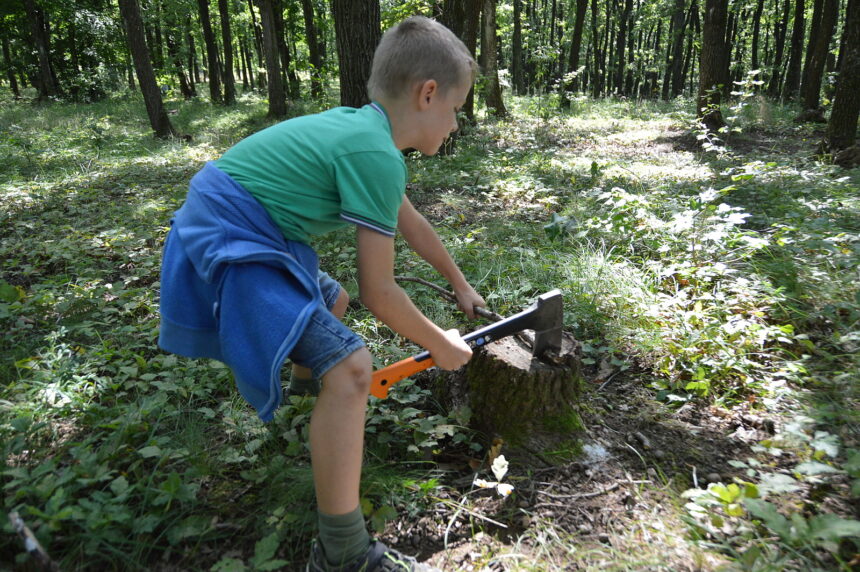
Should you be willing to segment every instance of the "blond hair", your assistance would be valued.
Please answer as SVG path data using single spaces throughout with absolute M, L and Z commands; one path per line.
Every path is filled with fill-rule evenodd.
M 444 94 L 449 88 L 474 82 L 477 66 L 473 58 L 464 44 L 452 31 L 438 22 L 422 16 L 412 16 L 386 31 L 375 51 L 370 78 L 367 85 L 369 97 L 374 100 L 382 98 L 397 99 L 405 95 L 417 83 L 432 79 L 436 81 L 440 92 Z

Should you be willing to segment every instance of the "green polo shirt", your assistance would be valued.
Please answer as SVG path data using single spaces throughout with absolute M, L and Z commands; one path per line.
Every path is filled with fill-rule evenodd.
M 365 226 L 389 236 L 394 236 L 398 211 L 403 199 L 407 178 L 405 160 L 393 142 L 390 124 L 384 111 L 377 103 L 358 108 L 339 107 L 317 114 L 290 119 L 247 137 L 226 151 L 215 163 L 262 204 L 287 239 L 308 243 L 312 237 L 321 235 L 351 223 Z

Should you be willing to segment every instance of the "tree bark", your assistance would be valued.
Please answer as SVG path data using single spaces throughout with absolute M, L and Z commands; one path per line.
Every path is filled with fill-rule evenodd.
M 627 35 L 631 27 L 630 18 L 633 7 L 633 0 L 625 0 L 623 12 L 619 16 L 619 30 L 616 39 L 615 61 L 614 88 L 616 94 L 621 95 L 625 95 L 624 88 L 624 76 L 626 64 L 625 53 L 627 42 Z
M 4 30 L 2 41 L 2 49 L 7 78 L 9 82 L 10 87 L 15 99 L 20 99 L 21 97 L 20 91 L 15 73 L 15 67 L 12 62 L 10 44 L 9 39 Z
M 224 86 L 224 99 L 223 103 L 226 105 L 234 105 L 236 101 L 235 82 L 233 71 L 234 66 L 233 55 L 233 43 L 228 0 L 218 0 L 219 11 L 221 23 L 222 40 L 224 55 L 223 84 Z
M 321 77 L 322 67 L 322 62 L 312 1 L 310 0 L 302 0 L 302 7 L 306 41 L 308 45 L 309 55 L 309 59 L 311 67 L 311 95 L 316 99 L 321 99 L 323 95 L 322 81 Z
M 779 97 L 781 84 L 785 41 L 787 33 L 791 1 L 789 0 L 782 0 L 784 1 L 782 18 L 778 19 L 775 25 L 774 39 L 775 43 L 775 54 L 771 69 L 771 75 L 768 86 L 767 92 L 770 97 L 775 98 Z
M 800 84 L 800 79 L 805 33 L 804 19 L 805 7 L 805 0 L 796 0 L 789 56 L 789 60 L 783 92 L 783 100 L 789 100 L 794 99 L 798 92 Z
M 685 34 L 685 16 L 686 4 L 685 0 L 676 0 L 672 16 L 672 49 L 671 72 L 671 98 L 677 97 L 683 89 L 683 53 Z
M 753 34 L 751 50 L 751 69 L 755 70 L 759 69 L 759 48 L 761 24 L 761 20 L 764 8 L 764 0 L 758 0 L 753 17 Z
M 575 91 L 580 84 L 578 77 L 579 63 L 585 16 L 588 0 L 576 0 L 576 11 L 573 30 L 570 44 L 568 65 L 567 68 L 568 80 L 564 82 L 561 100 L 562 107 L 565 109 L 570 109 L 570 94 Z
M 844 53 L 841 53 L 841 64 L 835 89 L 833 106 L 827 128 L 827 142 L 831 151 L 846 149 L 854 145 L 856 141 L 856 134 L 860 112 L 860 0 L 848 0 L 843 31 L 843 39 Z
M 804 71 L 803 82 L 801 86 L 801 93 L 804 109 L 808 111 L 819 111 L 820 96 L 823 74 L 838 14 L 839 0 L 824 0 L 818 26 L 814 44 L 811 48 L 809 61 Z
M 381 38 L 380 23 L 380 8 L 378 0 L 332 0 L 331 5 L 334 21 L 340 73 L 340 100 L 342 106 L 361 107 L 369 102 L 366 85 L 369 78 L 374 51 Z
M 514 0 L 514 13 L 513 11 L 514 25 L 512 43 L 512 81 L 515 92 L 522 96 L 525 92 L 525 86 L 523 64 L 524 64 L 523 53 L 522 24 L 522 0 Z
M 579 345 L 570 335 L 564 335 L 559 359 L 552 362 L 534 358 L 528 348 L 514 337 L 508 337 L 477 350 L 463 373 L 443 373 L 434 388 L 439 400 L 453 407 L 468 406 L 473 413 L 471 426 L 491 438 L 499 437 L 504 439 L 513 457 L 536 457 L 540 461 L 550 464 L 569 461 L 576 456 L 577 443 L 583 429 L 577 406 L 584 385 L 579 354 Z M 543 455 L 540 451 L 566 449 L 569 454 L 557 459 Z
M 484 71 L 487 81 L 485 96 L 485 103 L 489 113 L 500 118 L 508 116 L 503 100 L 501 87 L 498 74 L 498 59 L 496 35 L 496 0 L 483 0 L 483 7 L 484 20 L 485 24 L 482 37 L 482 52 L 485 56 L 486 67 Z
M 267 74 L 268 100 L 268 113 L 269 117 L 281 118 L 285 116 L 287 110 L 285 92 L 279 64 L 278 44 L 276 34 L 275 18 L 272 0 L 257 0 L 260 11 L 260 18 L 262 25 L 262 42 Z
M 702 47 L 700 57 L 700 77 L 697 101 L 697 116 L 709 132 L 715 132 L 725 125 L 720 109 L 722 94 L 726 81 L 726 68 L 725 61 L 727 57 L 725 41 L 726 35 L 728 0 L 706 0 L 703 25 L 702 40 Z
M 42 7 L 33 0 L 23 0 L 29 26 L 32 45 L 36 53 L 37 78 L 38 100 L 44 101 L 61 95 L 61 90 L 57 81 L 51 58 L 50 36 L 47 30 L 46 16 Z
M 177 135 L 164 109 L 160 90 L 157 84 L 145 38 L 143 22 L 137 0 L 119 0 L 120 13 L 123 20 L 131 54 L 133 59 L 137 77 L 144 99 L 151 126 L 157 138 L 169 138 Z
M 209 81 L 210 100 L 214 103 L 222 103 L 222 99 L 216 41 L 212 30 L 209 9 L 209 0 L 197 0 L 200 22 L 202 27 L 207 57 L 207 62 Z

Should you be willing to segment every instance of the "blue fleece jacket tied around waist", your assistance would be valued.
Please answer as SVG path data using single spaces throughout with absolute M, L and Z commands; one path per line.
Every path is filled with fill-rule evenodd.
M 270 421 L 281 400 L 280 368 L 304 330 L 312 313 L 323 300 L 317 280 L 318 258 L 310 246 L 285 239 L 260 203 L 231 178 L 212 163 L 208 163 L 192 179 L 186 201 L 176 213 L 164 248 L 161 281 L 159 346 L 165 350 L 192 358 L 211 358 L 224 362 L 232 369 L 240 394 L 256 409 L 261 420 Z

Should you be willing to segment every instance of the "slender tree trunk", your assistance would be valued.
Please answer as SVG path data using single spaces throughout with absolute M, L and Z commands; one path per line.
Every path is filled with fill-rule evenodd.
M 378 0 L 332 0 L 331 5 L 335 26 L 340 73 L 340 86 L 341 104 L 345 106 L 359 107 L 369 102 L 366 86 L 370 73 L 373 54 L 381 37 L 380 24 L 380 8 Z
M 512 43 L 512 80 L 514 89 L 517 94 L 521 95 L 525 93 L 523 62 L 522 14 L 522 0 L 514 0 L 513 9 L 514 25 Z
M 761 21 L 764 8 L 764 0 L 758 0 L 753 17 L 753 34 L 751 52 L 751 69 L 755 70 L 759 69 L 759 46 L 761 25 Z
M 827 141 L 831 151 L 845 149 L 856 144 L 856 135 L 860 113 L 860 0 L 848 0 L 843 31 L 843 44 L 844 53 L 840 53 L 840 67 L 835 89 L 833 106 L 827 128 Z
M 775 46 L 775 53 L 771 68 L 771 75 L 768 86 L 767 92 L 770 97 L 775 98 L 779 97 L 781 84 L 785 41 L 788 25 L 789 16 L 790 12 L 791 0 L 784 0 L 782 17 L 778 19 L 775 24 L 774 38 Z
M 283 75 L 282 79 L 286 81 L 289 96 L 293 99 L 298 99 L 300 96 L 300 81 L 294 69 L 290 46 L 287 41 L 287 28 L 284 21 L 283 14 L 283 6 L 281 0 L 272 0 L 273 14 L 275 18 L 275 29 L 278 45 L 278 53 L 280 54 L 281 68 Z
M 619 28 L 616 40 L 614 87 L 616 94 L 621 95 L 625 95 L 624 88 L 624 78 L 626 63 L 625 53 L 627 42 L 627 35 L 630 27 L 630 18 L 633 7 L 633 0 L 625 0 L 623 12 L 619 16 Z
M 57 81 L 51 58 L 50 38 L 47 26 L 47 18 L 43 9 L 35 0 L 23 0 L 26 13 L 29 24 L 31 41 L 37 57 L 36 62 L 38 73 L 36 77 L 38 82 L 37 87 L 39 91 L 38 100 L 44 101 L 61 95 L 61 90 Z
M 804 80 L 801 86 L 801 94 L 805 110 L 819 110 L 820 96 L 823 74 L 838 14 L 839 0 L 824 0 L 818 30 L 815 39 L 815 43 L 812 47 L 808 63 L 804 71 Z
M 285 116 L 287 110 L 285 92 L 279 64 L 278 45 L 276 34 L 275 18 L 272 0 L 257 0 L 260 11 L 260 18 L 262 25 L 263 52 L 265 56 L 269 104 L 267 113 L 271 117 L 280 118 Z
M 685 18 L 686 4 L 685 0 L 676 0 L 672 16 L 673 25 L 672 40 L 671 79 L 671 97 L 675 98 L 683 91 L 683 62 L 685 31 Z
M 789 61 L 783 93 L 783 99 L 789 100 L 794 98 L 797 94 L 799 89 L 805 32 L 804 20 L 805 6 L 805 0 L 796 0 L 792 35 L 791 40 L 789 57 Z
M 507 111 L 503 101 L 501 87 L 498 74 L 498 62 L 496 32 L 496 0 L 483 0 L 483 7 L 484 20 L 485 24 L 482 39 L 482 51 L 485 55 L 486 66 L 484 72 L 487 78 L 487 84 L 485 94 L 485 102 L 489 113 L 497 117 L 507 117 Z
M 10 87 L 15 99 L 20 99 L 21 97 L 20 91 L 15 73 L 15 67 L 12 61 L 10 45 L 9 39 L 4 31 L 2 38 L 2 50 L 7 77 Z
M 174 69 L 180 85 L 180 91 L 184 99 L 190 99 L 192 96 L 190 85 L 185 73 L 179 48 L 175 39 L 175 36 L 178 32 L 172 22 L 170 22 L 166 31 L 166 45 L 168 54 L 173 64 Z
M 700 57 L 700 77 L 697 101 L 697 116 L 710 132 L 715 132 L 725 125 L 720 109 L 723 91 L 726 81 L 726 32 L 728 5 L 728 0 L 706 0 L 703 25 L 702 46 Z
M 177 135 L 164 109 L 162 99 L 150 58 L 149 50 L 146 43 L 143 22 L 137 0 L 119 0 L 120 13 L 123 21 L 138 80 L 140 86 L 151 125 L 157 138 L 169 138 Z
M 224 105 L 234 105 L 236 101 L 235 82 L 234 76 L 233 43 L 228 0 L 218 0 L 219 11 L 221 23 L 222 40 L 224 55 L 224 68 L 223 73 L 224 95 Z
M 302 0 L 302 6 L 306 39 L 309 51 L 309 57 L 311 68 L 311 94 L 316 99 L 321 99 L 323 95 L 322 81 L 321 77 L 322 67 L 322 63 L 319 44 L 317 37 L 317 28 L 314 15 L 313 4 L 311 0 Z
M 222 103 L 222 99 L 219 69 L 217 53 L 218 53 L 213 31 L 212 30 L 209 9 L 209 0 L 197 0 L 200 22 L 202 27 L 207 57 L 207 65 L 208 69 L 210 98 L 213 103 Z
M 576 10 L 574 24 L 569 50 L 569 59 L 567 69 L 567 74 L 578 74 L 580 53 L 581 49 L 585 15 L 587 8 L 587 4 L 588 0 L 576 0 Z M 569 75 L 569 79 L 564 83 L 561 100 L 562 107 L 566 109 L 570 109 L 570 93 L 574 92 L 580 84 L 579 78 Z

